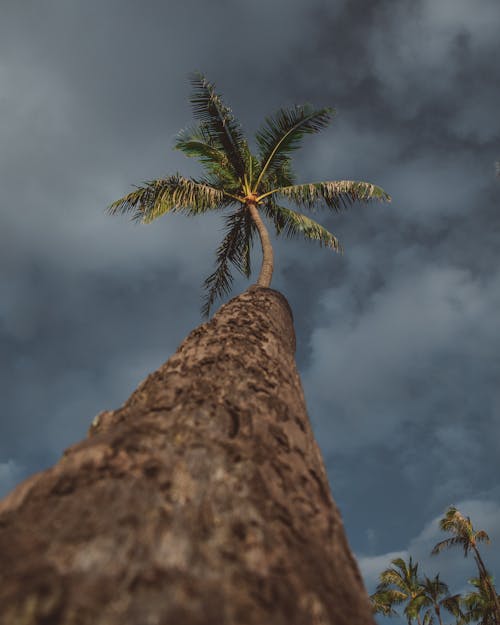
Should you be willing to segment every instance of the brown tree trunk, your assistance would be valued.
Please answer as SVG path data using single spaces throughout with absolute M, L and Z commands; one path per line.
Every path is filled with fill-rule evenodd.
M 294 360 L 295 340 L 290 310 L 284 297 L 273 290 L 253 287 L 221 308 L 211 321 L 194 330 L 165 365 L 149 376 L 118 411 L 101 413 L 94 421 L 87 439 L 70 448 L 53 468 L 29 478 L 0 503 L 0 624 L 11 625 L 373 625 L 370 606 L 358 569 L 347 543 L 340 516 L 332 500 L 320 451 L 313 437 Z
M 274 267 L 274 255 L 269 233 L 263 221 L 256 204 L 248 201 L 246 205 L 257 228 L 261 244 L 262 252 L 262 261 L 260 273 L 256 284 L 259 286 L 268 288 L 271 284 Z

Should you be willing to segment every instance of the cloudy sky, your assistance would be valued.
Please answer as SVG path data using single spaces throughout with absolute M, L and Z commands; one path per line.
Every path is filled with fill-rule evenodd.
M 341 508 L 350 542 L 358 557 L 369 589 L 394 554 L 414 555 L 429 575 L 438 571 L 458 591 L 475 569 L 457 553 L 429 558 L 429 550 L 440 537 L 436 520 L 453 503 L 489 532 L 494 544 L 483 552 L 490 569 L 500 578 L 500 412 L 498 339 L 500 332 L 500 179 L 495 177 L 495 160 L 500 158 L 499 0 L 210 0 L 132 1 L 2 0 L 0 11 L 0 334 L 2 409 L 0 427 L 0 494 L 5 494 L 24 477 L 55 462 L 65 447 L 83 437 L 94 414 L 120 405 L 143 377 L 167 359 L 190 330 L 200 323 L 201 284 L 211 269 L 222 223 L 216 214 L 193 220 L 174 215 L 144 227 L 104 215 L 104 207 L 142 181 L 174 172 L 198 173 L 196 165 L 171 149 L 176 132 L 190 123 L 188 72 L 199 69 L 215 82 L 251 136 L 263 118 L 284 105 L 307 102 L 335 107 L 337 114 L 330 129 L 307 139 L 295 162 L 299 180 L 360 179 L 378 183 L 394 197 L 391 205 L 358 206 L 339 216 L 323 212 L 316 218 L 339 236 L 346 250 L 342 257 L 303 241 L 276 241 L 277 268 L 273 285 L 287 296 L 294 310 L 298 343 L 297 359 L 313 424 L 327 464 L 334 496 Z M 237 279 L 235 293 L 247 283 Z

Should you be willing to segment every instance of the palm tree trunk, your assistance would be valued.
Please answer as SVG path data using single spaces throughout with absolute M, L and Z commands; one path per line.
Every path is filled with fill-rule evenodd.
M 474 544 L 473 547 L 476 563 L 478 567 L 480 580 L 483 579 L 486 586 L 495 606 L 495 620 L 497 625 L 500 625 L 500 601 L 494 585 L 492 583 L 488 572 L 483 561 L 478 548 Z
M 258 230 L 263 255 L 261 269 L 256 285 L 267 288 L 270 287 L 274 266 L 274 259 L 272 246 L 268 231 L 261 217 L 255 202 L 247 202 L 246 205 Z
M 442 619 L 441 616 L 440 607 L 438 604 L 434 604 L 434 606 L 435 612 L 438 618 L 439 624 L 439 625 L 443 625 Z
M 313 436 L 294 359 L 295 339 L 290 309 L 284 297 L 274 290 L 253 287 L 221 308 L 211 321 L 195 329 L 166 363 L 148 377 L 118 410 L 101 413 L 93 422 L 88 438 L 70 448 L 55 466 L 25 481 L 0 504 L 0 623 L 31 625 L 134 625 L 150 623 L 170 625 L 374 625 L 369 600 L 346 539 L 339 513 L 332 499 L 321 455 Z

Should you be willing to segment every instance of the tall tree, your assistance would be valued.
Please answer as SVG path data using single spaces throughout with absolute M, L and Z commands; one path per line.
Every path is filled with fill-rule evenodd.
M 380 581 L 374 594 L 370 597 L 375 611 L 389 616 L 395 613 L 392 606 L 405 603 L 404 615 L 407 619 L 408 624 L 411 625 L 415 619 L 419 625 L 423 625 L 420 615 L 419 605 L 414 600 L 421 592 L 422 586 L 418 576 L 418 563 L 413 563 L 411 555 L 407 563 L 402 557 L 391 560 L 392 566 L 384 570 L 379 576 Z
M 226 234 L 217 250 L 215 271 L 205 280 L 206 296 L 203 311 L 207 316 L 216 298 L 230 291 L 232 282 L 231 265 L 248 278 L 251 272 L 250 252 L 255 232 L 259 236 L 263 254 L 257 285 L 270 287 L 274 268 L 273 249 L 263 215 L 273 223 L 276 233 L 291 236 L 299 235 L 337 251 L 341 250 L 341 245 L 335 236 L 311 218 L 283 204 L 292 204 L 307 210 L 321 205 L 333 211 L 340 211 L 357 201 L 380 200 L 390 201 L 388 194 L 375 184 L 361 181 L 330 181 L 296 184 L 291 164 L 291 154 L 299 148 L 305 135 L 318 133 L 329 124 L 334 112 L 331 108 L 315 109 L 308 105 L 279 110 L 274 116 L 268 117 L 256 135 L 257 155 L 252 154 L 240 124 L 210 82 L 201 74 L 194 74 L 191 79 L 193 91 L 190 101 L 197 125 L 180 132 L 175 146 L 189 157 L 198 158 L 205 173 L 199 180 L 176 174 L 147 182 L 108 207 L 111 214 L 131 213 L 134 220 L 147 223 L 166 213 L 175 212 L 196 215 L 214 210 L 226 211 L 225 218 Z
M 69 449 L 55 467 L 31 477 L 0 504 L 0 623 L 7 625 L 140 625 L 150 623 L 168 625 L 374 625 L 368 598 L 346 539 L 340 516 L 332 499 L 321 454 L 313 436 L 294 359 L 295 341 L 291 312 L 284 297 L 272 289 L 253 287 L 221 308 L 211 321 L 194 330 L 166 363 L 144 381 L 120 409 L 96 416 L 87 439 Z
M 431 554 L 435 555 L 447 548 L 457 546 L 463 549 L 465 558 L 472 551 L 479 573 L 479 577 L 489 592 L 491 599 L 495 606 L 497 624 L 500 625 L 500 602 L 495 588 L 490 575 L 487 570 L 478 547 L 479 543 L 489 543 L 490 539 L 487 533 L 483 530 L 475 530 L 469 517 L 464 516 L 455 506 L 450 506 L 441 520 L 439 524 L 441 530 L 452 534 L 451 537 L 437 543 L 433 549 Z
M 261 212 L 272 220 L 278 232 L 302 235 L 339 250 L 337 239 L 311 219 L 277 203 L 280 198 L 310 208 L 321 202 L 335 211 L 355 201 L 388 197 L 381 189 L 365 182 L 328 182 L 294 185 L 289 158 L 303 136 L 325 127 L 332 111 L 297 107 L 269 119 L 257 135 L 259 158 L 251 155 L 239 126 L 210 83 L 199 75 L 193 78 L 192 105 L 200 125 L 180 136 L 177 147 L 201 159 L 207 173 L 199 181 L 176 175 L 150 182 L 112 205 L 112 213 L 133 211 L 134 217 L 147 222 L 166 212 L 179 211 L 191 214 L 237 206 L 225 219 L 229 231 L 218 249 L 216 270 L 207 280 L 206 313 L 216 297 L 230 289 L 230 264 L 249 275 L 251 238 L 256 230 L 263 248 L 263 261 L 257 285 L 223 306 L 211 321 L 194 330 L 165 364 L 148 377 L 119 410 L 103 412 L 95 418 L 87 438 L 69 449 L 58 464 L 24 482 L 0 504 L 0 623 L 8 625 L 265 625 L 373 625 L 370 604 L 331 495 L 322 458 L 311 429 L 294 360 L 295 340 L 291 311 L 284 297 L 269 288 L 273 269 L 272 250 Z

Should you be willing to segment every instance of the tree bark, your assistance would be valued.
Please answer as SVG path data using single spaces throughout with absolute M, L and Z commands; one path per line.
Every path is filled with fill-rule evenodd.
M 221 308 L 211 321 L 195 329 L 166 363 L 148 377 L 119 410 L 100 413 L 93 421 L 88 438 L 68 449 L 57 465 L 26 480 L 0 504 L 0 624 L 8 625 L 373 625 L 371 609 L 357 566 L 349 548 L 339 513 L 332 499 L 321 455 L 313 436 L 294 359 L 295 341 L 291 313 L 284 297 L 274 290 L 253 287 Z

